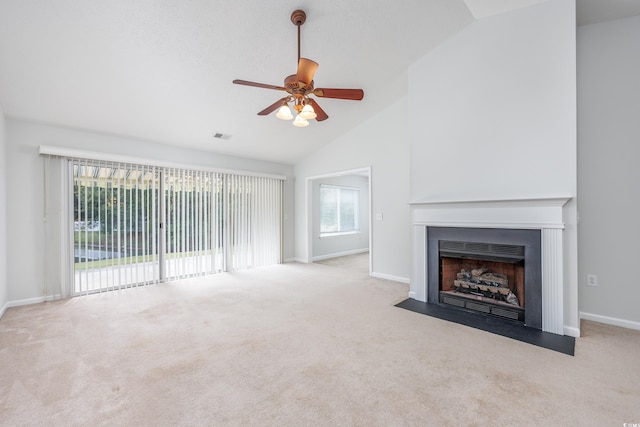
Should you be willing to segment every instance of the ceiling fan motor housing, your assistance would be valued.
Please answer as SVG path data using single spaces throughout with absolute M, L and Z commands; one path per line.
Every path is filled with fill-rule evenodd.
M 294 90 L 299 88 L 297 77 L 297 74 L 293 74 L 286 77 L 284 81 L 284 85 L 287 89 Z

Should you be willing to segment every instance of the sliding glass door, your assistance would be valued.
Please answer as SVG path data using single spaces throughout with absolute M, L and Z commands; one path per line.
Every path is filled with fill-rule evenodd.
M 159 167 L 85 160 L 71 160 L 73 183 L 73 228 L 74 281 L 72 293 L 76 295 L 142 285 L 175 279 L 272 264 L 281 262 L 281 249 L 282 181 L 278 179 Z
M 160 171 L 156 168 L 137 165 L 115 164 L 87 161 L 73 161 L 73 196 L 74 294 L 85 293 L 103 289 L 120 288 L 136 284 L 155 283 L 160 280 L 158 264 L 160 256 L 158 225 L 159 219 Z

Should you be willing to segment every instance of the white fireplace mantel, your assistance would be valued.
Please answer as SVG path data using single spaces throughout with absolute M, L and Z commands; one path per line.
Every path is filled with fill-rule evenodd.
M 466 227 L 538 229 L 547 228 L 564 228 L 562 216 L 562 208 L 572 197 L 553 197 L 549 198 L 523 199 L 456 201 L 419 201 L 409 202 L 412 209 L 412 219 L 414 225 L 422 223 L 433 226 L 449 226 Z
M 412 224 L 412 273 L 409 297 L 427 303 L 427 227 L 459 227 L 480 228 L 535 229 L 541 230 L 542 266 L 542 317 L 543 331 L 564 335 L 563 294 L 563 245 L 562 232 L 564 228 L 563 215 L 563 207 L 572 197 L 548 197 L 542 198 L 496 200 L 410 201 Z

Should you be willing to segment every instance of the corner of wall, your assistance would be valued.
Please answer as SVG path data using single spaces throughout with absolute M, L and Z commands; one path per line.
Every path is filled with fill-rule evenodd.
M 640 49 L 637 42 L 640 37 L 640 16 L 580 26 L 577 33 L 578 109 L 578 127 L 579 141 L 577 178 L 579 222 L 577 226 L 578 240 L 578 276 L 580 318 L 635 329 L 640 328 L 640 313 L 637 302 L 640 298 L 640 288 L 629 276 L 629 269 L 620 266 L 633 266 L 640 256 L 640 248 L 635 237 L 640 234 L 640 204 L 637 187 L 640 177 L 637 160 L 640 155 L 640 129 L 638 125 L 640 88 L 637 77 L 640 72 Z M 597 275 L 596 286 L 587 285 L 587 275 Z
M 8 284 L 6 268 L 7 262 L 7 223 L 6 219 L 7 215 L 6 208 L 7 204 L 6 187 L 6 140 L 7 136 L 6 129 L 6 122 L 4 112 L 0 105 L 0 319 L 4 314 L 8 307 Z
M 340 137 L 322 147 L 295 165 L 295 256 L 297 260 L 307 260 L 309 253 L 309 228 L 307 213 L 309 201 L 309 195 L 307 178 L 367 167 L 371 168 L 370 186 L 371 196 L 371 212 L 374 217 L 377 213 L 384 220 L 372 220 L 370 237 L 371 243 L 371 265 L 378 273 L 397 277 L 408 277 L 410 272 L 410 231 L 409 209 L 406 203 L 409 199 L 409 143 L 407 131 L 407 96 L 401 96 L 377 114 Z

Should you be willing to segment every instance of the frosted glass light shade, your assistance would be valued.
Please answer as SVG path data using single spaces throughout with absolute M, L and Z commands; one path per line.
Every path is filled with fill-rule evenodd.
M 297 127 L 305 127 L 309 125 L 309 122 L 299 114 L 298 114 L 293 122 L 293 125 Z
M 276 112 L 276 117 L 282 120 L 289 120 L 293 119 L 293 116 L 289 107 L 285 102 L 279 109 L 277 113 Z
M 305 104 L 303 108 L 299 114 L 299 116 L 307 120 L 314 119 L 317 117 L 317 116 L 311 104 Z

